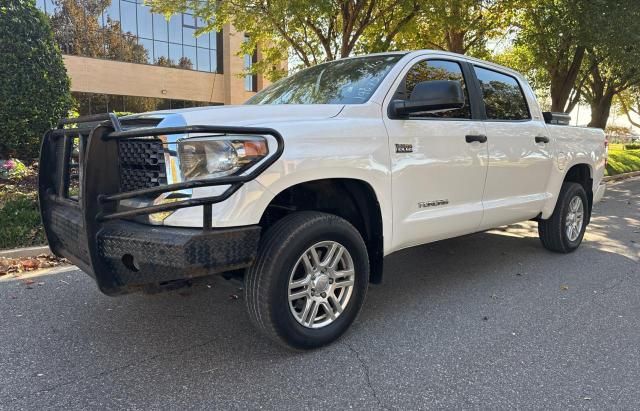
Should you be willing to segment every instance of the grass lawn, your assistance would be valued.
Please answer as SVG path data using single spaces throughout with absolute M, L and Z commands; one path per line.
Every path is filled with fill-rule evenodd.
M 640 150 L 623 150 L 611 148 L 610 147 L 608 160 L 607 173 L 608 176 L 624 173 L 635 171 L 640 171 Z

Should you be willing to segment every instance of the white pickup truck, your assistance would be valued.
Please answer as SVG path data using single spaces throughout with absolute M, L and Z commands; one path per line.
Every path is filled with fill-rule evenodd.
M 526 220 L 536 220 L 542 245 L 553 252 L 568 253 L 580 246 L 594 204 L 604 196 L 603 177 L 607 154 L 605 136 L 601 130 L 567 127 L 567 115 L 542 112 L 528 83 L 516 72 L 494 64 L 440 51 L 413 51 L 360 56 L 318 65 L 279 81 L 251 98 L 245 105 L 154 112 L 119 118 L 110 114 L 63 120 L 45 135 L 41 152 L 40 195 L 42 217 L 52 251 L 68 258 L 93 277 L 102 292 L 110 295 L 175 288 L 189 284 L 202 277 L 218 273 L 243 278 L 249 318 L 269 337 L 289 347 L 304 349 L 327 345 L 345 332 L 361 310 L 369 282 L 381 282 L 384 257 L 401 249 Z

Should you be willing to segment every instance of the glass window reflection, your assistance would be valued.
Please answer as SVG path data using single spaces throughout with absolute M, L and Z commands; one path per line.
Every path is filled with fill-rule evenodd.
M 183 44 L 187 45 L 196 46 L 195 30 L 196 29 L 184 26 L 183 27 Z
M 487 118 L 491 120 L 505 120 L 509 121 L 520 120 L 527 120 L 531 118 L 526 99 L 518 82 L 514 77 L 491 70 L 479 67 L 474 67 L 479 82 L 481 86 L 486 113 Z
M 180 60 L 182 57 L 182 45 L 179 44 L 169 43 L 169 57 L 171 61 L 175 64 L 179 64 Z
M 138 38 L 138 43 L 144 47 L 147 52 L 147 61 L 150 65 L 154 63 L 153 42 L 152 40 L 142 38 Z
M 171 99 L 134 96 L 129 96 L 74 92 L 73 96 L 78 103 L 78 109 L 79 115 L 88 115 L 113 111 L 128 113 L 136 113 L 167 109 L 172 109 L 188 107 L 197 107 L 211 105 L 217 105 L 217 103 Z
M 191 46 L 185 46 L 187 45 L 183 46 L 183 56 L 185 60 L 185 65 L 191 65 L 191 67 L 196 68 L 197 57 L 196 52 L 196 48 Z
M 153 36 L 153 27 L 152 16 L 149 10 L 150 8 L 138 3 L 137 10 L 138 32 L 138 36 L 151 39 Z
M 207 22 L 188 13 L 174 15 L 167 21 L 163 15 L 152 13 L 150 7 L 144 4 L 143 0 L 108 0 L 99 2 L 105 8 L 86 18 L 96 19 L 99 23 L 99 30 L 121 30 L 123 34 L 131 34 L 134 38 L 134 42 L 143 46 L 146 51 L 148 64 L 155 64 L 160 63 L 182 68 L 212 72 L 216 72 L 218 66 L 217 39 L 217 33 L 205 33 L 196 38 L 195 33 L 198 28 L 206 27 Z M 103 33 L 95 34 L 104 38 L 106 42 L 103 53 L 97 56 L 92 54 L 91 57 L 116 59 L 122 61 L 141 62 L 140 55 L 132 51 L 119 52 L 113 53 L 109 52 L 110 47 L 115 41 L 112 32 L 108 36 Z M 57 6 L 58 0 L 36 0 L 37 7 L 50 15 L 61 12 Z M 77 54 L 82 55 L 83 51 L 78 49 Z M 81 0 L 81 4 L 85 1 L 89 4 L 89 0 Z
M 204 48 L 208 48 L 210 47 L 209 34 L 208 32 L 197 37 L 197 46 L 200 47 Z
M 54 0 L 43 0 L 42 2 L 40 1 L 37 2 L 37 7 L 41 7 L 41 3 L 44 7 L 43 9 L 47 14 L 51 15 L 54 14 L 54 13 L 56 9 L 56 5 Z
M 198 48 L 197 49 L 197 66 L 199 71 L 211 71 L 210 63 L 209 58 L 210 58 L 210 54 L 208 49 Z
M 136 10 L 136 5 L 127 1 L 121 1 L 120 4 L 121 18 L 120 22 L 121 22 L 122 31 L 126 33 L 137 35 Z
M 436 112 L 414 114 L 410 117 L 446 118 L 457 119 L 471 119 L 471 113 L 468 94 L 465 83 L 461 67 L 457 62 L 442 60 L 427 60 L 416 63 L 408 72 L 394 95 L 394 99 L 408 100 L 417 84 L 423 82 L 437 80 L 447 80 L 460 82 L 465 98 L 465 105 L 460 109 L 453 109 Z
M 218 72 L 217 67 L 218 58 L 218 54 L 216 49 L 212 49 L 214 50 L 211 50 L 211 58 L 210 60 L 212 64 L 211 71 L 214 72 Z
M 104 11 L 103 15 L 104 17 L 104 24 L 107 24 L 109 19 L 112 21 L 120 21 L 120 17 L 119 2 L 117 1 L 113 1 Z
M 175 43 L 182 43 L 182 17 L 179 15 L 173 15 L 169 22 L 169 41 Z
M 164 41 L 168 41 L 168 24 L 166 20 L 163 15 L 157 14 L 153 14 L 153 28 L 154 40 Z
M 249 74 L 247 74 L 244 78 L 244 87 L 246 91 L 253 91 L 253 75 Z M 244 58 L 244 69 L 249 71 L 252 67 L 252 56 L 245 53 Z
M 159 41 L 154 41 L 154 61 L 156 64 L 159 60 L 164 62 L 168 61 L 168 43 Z

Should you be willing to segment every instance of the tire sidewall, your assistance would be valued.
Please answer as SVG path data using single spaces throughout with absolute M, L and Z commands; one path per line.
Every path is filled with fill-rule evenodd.
M 560 226 L 562 241 L 568 250 L 572 251 L 578 248 L 582 241 L 584 236 L 587 224 L 589 209 L 586 193 L 583 187 L 578 184 L 571 184 L 565 192 L 561 217 L 561 225 Z M 573 241 L 570 240 L 566 232 L 566 221 L 568 214 L 571 200 L 577 196 L 581 197 L 583 209 L 583 223 L 578 237 Z
M 291 346 L 298 348 L 311 348 L 324 345 L 334 340 L 346 331 L 357 316 L 363 304 L 368 284 L 368 275 L 369 271 L 368 258 L 364 242 L 355 228 L 345 221 L 340 221 L 337 217 L 327 221 L 326 219 L 319 220 L 297 231 L 279 248 L 280 252 L 274 259 L 272 270 L 273 279 L 270 294 L 273 298 L 270 315 L 277 333 L 285 338 Z M 313 329 L 302 326 L 294 317 L 289 308 L 288 291 L 290 275 L 297 261 L 308 248 L 322 241 L 336 241 L 345 247 L 351 255 L 354 265 L 355 273 L 354 286 L 351 297 L 347 306 L 337 319 L 330 324 L 318 329 Z

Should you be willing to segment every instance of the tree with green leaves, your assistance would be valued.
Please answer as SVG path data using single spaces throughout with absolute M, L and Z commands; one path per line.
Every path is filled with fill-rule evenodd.
M 369 45 L 364 51 L 384 51 L 390 49 L 396 36 L 412 22 L 420 7 L 421 0 L 232 0 L 204 2 L 197 0 L 149 0 L 155 12 L 169 14 L 191 10 L 210 24 L 199 32 L 221 29 L 224 24 L 231 23 L 238 30 L 249 34 L 248 41 L 244 44 L 242 52 L 250 54 L 259 44 L 263 58 L 253 66 L 253 71 L 266 73 L 271 80 L 285 74 L 280 62 L 288 59 L 290 49 L 294 58 L 293 65 L 307 67 L 323 62 L 349 56 L 356 50 L 361 42 Z
M 72 104 L 69 81 L 60 51 L 54 40 L 48 19 L 41 11 L 36 8 L 34 0 L 13 0 L 0 3 L 0 74 L 0 145 L 0 157 L 16 156 L 25 159 L 32 159 L 38 156 L 40 141 L 45 131 L 53 126 L 58 119 L 66 115 Z
M 635 84 L 637 75 L 635 67 L 638 60 L 637 44 L 640 31 L 640 10 L 636 0 L 541 0 L 525 5 L 518 21 L 514 53 L 509 56 L 498 56 L 497 60 L 509 60 L 513 63 L 524 63 L 524 67 L 516 65 L 517 69 L 527 74 L 534 74 L 536 88 L 548 88 L 551 102 L 551 111 L 571 112 L 580 102 L 586 101 L 591 107 L 591 126 L 605 128 L 614 97 Z
M 640 8 L 635 0 L 616 0 L 608 3 L 611 9 L 605 14 L 609 19 L 609 24 L 598 28 L 599 39 L 588 51 L 583 70 L 585 80 L 580 92 L 591 108 L 591 119 L 589 126 L 605 129 L 607 123 L 614 98 L 632 88 L 640 86 L 640 69 L 638 65 L 640 61 Z M 617 24 L 610 24 L 613 20 Z
M 597 32 L 592 28 L 599 20 L 599 15 L 607 9 L 601 0 L 587 2 L 580 0 L 540 0 L 535 2 L 529 2 L 523 9 L 519 17 L 515 44 L 530 53 L 532 68 L 544 69 L 551 99 L 551 111 L 570 112 L 580 100 L 580 92 L 584 79 L 580 78 L 582 66 L 588 49 L 592 47 L 597 38 Z
M 640 70 L 636 67 L 640 59 L 640 52 L 630 52 L 623 57 L 619 56 L 615 57 L 606 52 L 602 54 L 589 53 L 586 71 L 588 71 L 585 84 L 582 90 L 582 95 L 591 108 L 591 116 L 590 127 L 605 128 L 609 118 L 611 108 L 615 97 L 632 87 L 640 85 Z M 630 110 L 634 106 L 629 106 L 626 110 Z
M 640 86 L 634 86 L 618 94 L 616 97 L 617 102 L 622 111 L 627 117 L 629 123 L 636 127 L 640 128 L 640 120 L 637 119 L 640 117 Z
M 448 51 L 461 54 L 468 54 L 480 57 L 488 57 L 487 41 L 507 36 L 519 4 L 519 0 L 422 0 L 419 12 L 409 27 L 400 34 L 398 41 L 400 47 L 408 49 L 422 49 L 427 48 Z

